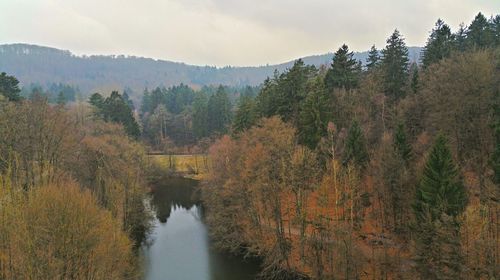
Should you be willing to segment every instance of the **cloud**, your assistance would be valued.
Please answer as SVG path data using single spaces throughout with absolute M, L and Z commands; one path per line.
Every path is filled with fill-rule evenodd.
M 121 0 L 0 0 L 0 43 L 25 42 L 52 46 L 71 50 L 80 54 L 130 54 L 205 65 L 260 65 L 268 63 L 278 63 L 302 56 L 333 51 L 345 41 L 352 49 L 360 51 L 368 49 L 372 44 L 383 47 L 386 37 L 397 27 L 407 39 L 408 45 L 423 45 L 435 21 L 441 17 L 455 29 L 461 21 L 470 22 L 478 11 L 482 11 L 489 16 L 500 9 L 500 1 L 472 0 L 454 1 L 450 0 L 407 1 L 393 0 L 388 1 L 284 0 L 149 0 L 142 1 Z

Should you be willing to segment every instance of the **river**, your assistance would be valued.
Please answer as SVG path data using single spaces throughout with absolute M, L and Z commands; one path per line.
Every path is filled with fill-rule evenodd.
M 151 235 L 152 244 L 143 247 L 145 262 L 145 280 L 247 280 L 254 279 L 259 269 L 258 263 L 216 251 L 211 245 L 206 226 L 203 222 L 201 205 L 193 199 L 193 191 L 197 184 L 195 180 L 180 178 L 163 180 L 162 183 L 154 187 L 151 196 L 151 207 L 155 214 L 154 229 Z

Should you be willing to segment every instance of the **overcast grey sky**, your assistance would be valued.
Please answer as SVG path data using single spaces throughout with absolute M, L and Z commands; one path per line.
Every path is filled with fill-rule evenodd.
M 373 44 L 383 48 L 386 38 L 396 27 L 405 36 L 408 46 L 422 46 L 435 22 L 440 17 L 455 30 L 461 22 L 469 23 L 480 10 L 488 17 L 500 13 L 500 0 L 389 0 L 385 1 L 337 0 L 0 0 L 0 43 L 29 43 L 67 49 L 77 54 L 122 54 L 143 56 L 203 65 L 258 65 L 279 63 L 303 56 L 334 51 L 345 41 L 355 51 L 365 51 Z

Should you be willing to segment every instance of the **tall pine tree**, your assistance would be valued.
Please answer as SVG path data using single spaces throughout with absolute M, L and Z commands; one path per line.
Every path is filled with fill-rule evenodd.
M 427 211 L 430 213 L 433 219 L 438 219 L 443 214 L 451 216 L 456 216 L 463 211 L 467 200 L 464 186 L 460 178 L 458 169 L 454 162 L 445 136 L 439 135 L 430 153 L 426 163 L 420 183 L 417 188 L 417 195 L 415 207 L 416 218 L 425 216 Z
M 430 65 L 439 61 L 440 60 L 449 56 L 451 52 L 454 42 L 450 27 L 446 24 L 439 18 L 428 39 L 423 51 L 422 62 L 424 67 L 428 67 Z
M 397 29 L 393 33 L 387 40 L 386 48 L 382 52 L 382 64 L 384 75 L 384 86 L 386 95 L 393 101 L 397 101 L 405 95 L 405 88 L 408 78 L 408 50 L 404 41 L 404 39 Z
M 208 103 L 208 123 L 209 133 L 226 133 L 229 126 L 231 122 L 231 104 L 229 98 L 225 89 L 221 84 L 218 88 L 216 93 L 209 98 Z
M 428 157 L 420 183 L 417 187 L 416 199 L 414 207 L 416 218 L 416 255 L 417 267 L 422 279 L 460 279 L 462 263 L 460 248 L 460 225 L 456 218 L 464 211 L 467 201 L 466 191 L 459 175 L 458 169 L 454 162 L 445 136 L 439 135 Z
M 241 96 L 239 100 L 237 110 L 233 122 L 233 133 L 239 133 L 248 129 L 256 123 L 257 119 L 257 114 L 254 100 L 251 95 L 246 94 Z
M 478 13 L 473 21 L 469 26 L 466 32 L 467 36 L 466 43 L 467 47 L 472 48 L 484 48 L 493 45 L 495 41 L 494 34 L 488 21 L 482 13 Z
M 347 90 L 357 87 L 359 82 L 359 77 L 361 70 L 357 61 L 353 57 L 353 52 L 350 52 L 348 46 L 344 43 L 337 51 L 334 55 L 331 67 L 327 72 L 325 80 L 326 89 L 330 92 L 335 88 L 343 88 Z
M 303 144 L 307 145 L 309 148 L 314 149 L 322 137 L 326 136 L 328 123 L 331 119 L 331 109 L 330 107 L 331 101 L 325 89 L 324 84 L 321 78 L 318 77 L 308 83 L 308 94 L 302 105 L 300 116 L 300 125 L 298 130 L 299 134 L 299 141 Z
M 373 44 L 369 52 L 368 53 L 368 57 L 366 61 L 366 66 L 368 70 L 374 69 L 379 63 L 380 61 L 380 56 L 379 52 L 376 48 Z

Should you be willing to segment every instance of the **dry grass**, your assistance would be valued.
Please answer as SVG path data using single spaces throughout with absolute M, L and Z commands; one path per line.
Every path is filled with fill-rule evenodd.
M 207 155 L 203 154 L 195 154 L 191 155 L 152 155 L 149 157 L 163 168 L 173 170 L 176 172 L 183 173 L 195 178 L 201 179 L 207 174 L 210 168 L 210 162 Z

